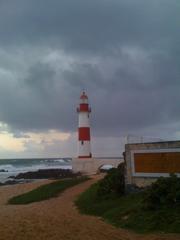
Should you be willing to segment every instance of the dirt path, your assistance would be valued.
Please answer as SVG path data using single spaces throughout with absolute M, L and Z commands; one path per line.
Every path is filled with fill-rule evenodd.
M 83 191 L 96 181 L 101 176 L 96 176 L 94 179 L 76 186 L 67 190 L 57 198 L 52 199 L 37 203 L 26 205 L 16 206 L 10 205 L 6 205 L 7 199 L 14 195 L 16 195 L 30 190 L 40 185 L 45 182 L 32 183 L 13 186 L 0 187 L 0 240 L 174 240 L 180 239 L 180 235 L 138 235 L 125 230 L 115 228 L 96 217 L 83 215 L 79 214 L 73 203 L 74 199 Z

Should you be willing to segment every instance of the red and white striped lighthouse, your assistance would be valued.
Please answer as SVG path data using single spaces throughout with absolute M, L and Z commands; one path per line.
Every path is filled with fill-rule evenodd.
M 91 158 L 92 156 L 91 152 L 90 135 L 90 128 L 89 117 L 91 110 L 89 106 L 88 99 L 88 98 L 84 91 L 83 91 L 80 97 L 80 103 L 78 108 L 77 109 L 79 119 L 78 134 L 78 157 L 81 158 Z

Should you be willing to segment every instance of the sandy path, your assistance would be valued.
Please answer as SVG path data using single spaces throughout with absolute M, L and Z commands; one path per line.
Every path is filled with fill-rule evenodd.
M 0 240 L 30 240 L 28 239 L 37 240 L 88 240 L 141 240 L 174 240 L 180 239 L 180 235 L 138 235 L 125 230 L 115 228 L 96 217 L 83 215 L 79 214 L 73 202 L 77 195 L 87 188 L 101 176 L 96 176 L 95 178 L 87 182 L 83 183 L 65 191 L 64 193 L 57 198 L 52 199 L 37 203 L 26 205 L 16 206 L 10 205 L 6 205 L 7 199 L 12 196 L 28 191 L 40 185 L 45 182 L 31 183 L 12 186 L 5 186 L 0 188 Z

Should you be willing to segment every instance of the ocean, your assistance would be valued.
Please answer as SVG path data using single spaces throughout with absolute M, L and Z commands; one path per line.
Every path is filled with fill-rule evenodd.
M 40 169 L 72 169 L 72 159 L 70 158 L 43 158 L 39 159 L 40 158 L 36 159 L 0 159 L 0 182 L 4 182 L 7 181 L 9 176 L 15 176 L 20 173 L 31 171 L 36 171 Z

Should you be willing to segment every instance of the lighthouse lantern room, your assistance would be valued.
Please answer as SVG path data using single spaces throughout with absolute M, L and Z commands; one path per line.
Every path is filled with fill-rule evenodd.
M 81 158 L 91 158 L 92 156 L 91 152 L 90 135 L 90 125 L 89 118 L 91 111 L 90 106 L 89 108 L 88 98 L 85 92 L 83 91 L 80 97 L 80 101 L 79 106 L 77 109 L 78 115 L 79 124 L 78 125 L 78 157 Z

